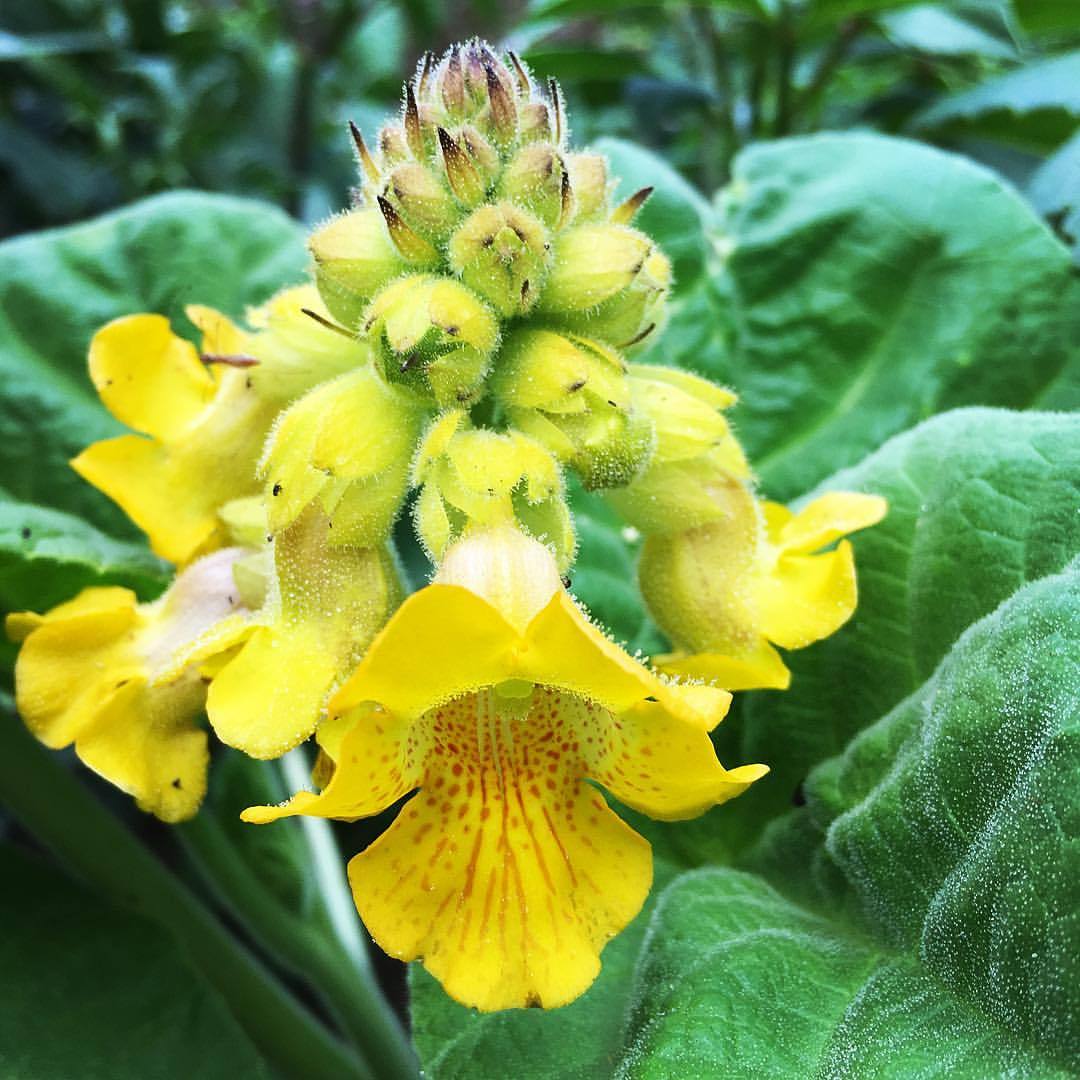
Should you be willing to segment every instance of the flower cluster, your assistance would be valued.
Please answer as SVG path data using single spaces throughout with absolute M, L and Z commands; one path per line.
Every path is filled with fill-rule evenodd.
M 237 325 L 211 308 L 188 308 L 199 349 L 157 315 L 128 315 L 100 329 L 90 345 L 89 372 L 106 407 L 134 432 L 90 446 L 72 466 L 120 505 L 178 571 L 170 589 L 148 604 L 121 587 L 91 588 L 47 614 L 10 616 L 8 632 L 21 642 L 16 695 L 24 721 L 50 747 L 73 746 L 84 762 L 167 822 L 194 815 L 205 790 L 208 753 L 202 713 L 220 742 L 257 758 L 275 758 L 313 736 L 319 748 L 314 792 L 244 813 L 254 823 L 300 813 L 349 820 L 375 815 L 415 791 L 386 832 L 349 865 L 357 906 L 377 942 L 400 959 L 421 958 L 455 998 L 484 1010 L 571 1002 L 596 978 L 601 947 L 639 911 L 651 884 L 651 852 L 598 791 L 663 821 L 691 817 L 738 794 L 767 771 L 761 764 L 724 769 L 708 737 L 737 689 L 787 686 L 789 675 L 775 647 L 799 648 L 836 630 L 855 610 L 855 570 L 846 534 L 880 519 L 885 505 L 872 495 L 827 494 L 795 513 L 759 498 L 747 460 L 724 416 L 735 395 L 687 372 L 631 361 L 663 324 L 671 264 L 633 221 L 651 189 L 615 204 L 604 158 L 571 150 L 558 86 L 538 86 L 520 61 L 475 41 L 425 61 L 406 88 L 401 116 L 380 131 L 373 150 L 353 127 L 361 178 L 354 207 L 316 230 L 310 239 L 314 283 L 284 290 Z M 563 583 L 576 553 L 566 482 L 572 473 L 644 535 L 639 579 L 648 605 L 675 648 L 650 666 L 629 656 L 592 623 Z M 432 583 L 407 597 L 390 537 L 410 493 L 413 525 L 435 568 Z

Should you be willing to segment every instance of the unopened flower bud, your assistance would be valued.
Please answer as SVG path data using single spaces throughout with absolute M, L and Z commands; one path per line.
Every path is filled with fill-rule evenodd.
M 641 271 L 653 245 L 646 235 L 625 226 L 605 224 L 587 224 L 574 226 L 560 233 L 555 240 L 552 265 L 539 305 L 544 313 L 561 314 L 586 311 L 618 296 L 630 286 Z
M 383 167 L 387 168 L 409 159 L 410 151 L 404 132 L 399 125 L 389 124 L 381 129 L 378 136 L 378 144 Z
M 337 216 L 312 234 L 308 245 L 314 260 L 316 284 L 330 313 L 346 327 L 355 328 L 366 304 L 381 286 L 404 271 L 408 265 L 390 238 L 385 221 L 377 207 L 369 206 Z
M 654 247 L 645 259 L 639 272 L 626 288 L 588 311 L 576 311 L 562 317 L 560 322 L 582 333 L 603 339 L 625 352 L 651 343 L 666 320 L 666 303 L 671 281 L 671 265 L 666 256 Z
M 571 153 L 565 157 L 575 197 L 575 220 L 582 223 L 605 215 L 608 207 L 609 184 L 606 159 L 601 155 L 589 153 Z
M 405 393 L 387 385 L 368 365 L 325 384 L 292 405 L 281 417 L 270 437 L 259 471 L 265 482 L 265 500 L 268 528 L 274 535 L 291 526 L 314 502 L 330 522 L 330 542 L 366 546 L 380 542 L 389 532 L 406 491 L 409 466 L 422 417 L 420 406 Z
M 543 102 L 529 102 L 521 107 L 519 111 L 519 138 L 523 145 L 539 141 L 549 141 L 553 135 L 549 107 Z
M 689 373 L 657 366 L 631 365 L 629 383 L 635 407 L 650 417 L 655 433 L 655 445 L 647 468 L 625 487 L 608 491 L 605 497 L 628 523 L 646 533 L 680 531 L 732 517 L 732 500 L 741 501 L 751 474 L 746 458 L 722 413 L 737 400 L 732 393 Z
M 493 306 L 500 315 L 507 317 L 524 314 L 533 307 L 544 284 L 550 260 L 549 242 L 543 225 L 529 212 L 508 201 L 482 206 L 467 218 L 451 237 L 448 248 L 450 265 L 466 284 Z
M 530 210 L 549 228 L 556 226 L 562 218 L 564 191 L 569 183 L 564 164 L 557 150 L 549 143 L 533 143 L 522 148 L 507 165 L 500 184 L 500 192 L 506 198 Z
M 475 294 L 456 280 L 428 275 L 414 275 L 394 281 L 375 297 L 364 316 L 362 330 L 373 345 L 387 381 L 404 385 L 419 393 L 432 395 L 439 406 L 450 407 L 474 400 L 479 394 L 499 336 L 498 323 L 489 309 Z
M 414 162 L 397 165 L 390 174 L 387 187 L 388 193 L 392 194 L 394 205 L 409 226 L 429 240 L 440 241 L 450 232 L 458 220 L 460 213 L 452 195 L 431 170 Z
M 436 562 L 441 558 L 446 546 L 471 527 L 513 524 L 540 529 L 536 538 L 554 547 L 563 566 L 568 565 L 573 553 L 573 534 L 563 496 L 562 478 L 556 461 L 542 445 L 520 433 L 470 429 L 463 411 L 457 410 L 442 415 L 422 441 L 414 470 L 414 482 L 424 486 L 416 506 L 417 529 Z

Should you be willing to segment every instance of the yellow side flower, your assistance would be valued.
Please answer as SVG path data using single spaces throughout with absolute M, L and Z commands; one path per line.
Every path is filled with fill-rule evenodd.
M 669 683 L 627 655 L 592 625 L 561 586 L 554 558 L 542 545 L 507 525 L 469 535 L 449 552 L 434 583 L 407 599 L 330 705 L 348 723 L 331 725 L 322 745 L 337 764 L 323 794 L 300 793 L 282 807 L 249 807 L 243 818 L 259 824 L 297 813 L 352 820 L 378 813 L 417 787 L 421 788 L 383 835 L 349 863 L 349 875 L 359 912 L 379 945 L 401 960 L 420 958 L 453 998 L 482 1010 L 563 1005 L 581 995 L 598 975 L 602 946 L 638 913 L 652 882 L 650 845 L 617 817 L 590 779 L 636 810 L 667 821 L 691 817 L 740 793 L 768 770 L 757 764 L 726 771 L 717 760 L 708 733 L 726 712 L 731 696 L 717 688 Z
M 95 334 L 89 352 L 90 375 L 104 404 L 117 419 L 141 434 L 124 435 L 93 444 L 71 461 L 77 472 L 119 504 L 148 537 L 155 553 L 179 565 L 228 541 L 218 512 L 232 500 L 258 493 L 255 466 L 273 419 L 288 399 L 323 378 L 365 361 L 367 348 L 320 326 L 301 312 L 303 306 L 325 311 L 313 286 L 287 290 L 248 318 L 259 330 L 247 333 L 210 308 L 191 307 L 187 314 L 204 333 L 202 355 L 191 343 L 173 333 L 166 317 L 141 313 L 112 321 Z
M 139 807 L 170 823 L 193 817 L 205 793 L 208 757 L 206 733 L 197 724 L 206 695 L 205 684 L 194 671 L 179 669 L 166 685 L 155 682 L 171 663 L 175 650 L 239 608 L 239 599 L 231 577 L 231 567 L 242 551 L 225 548 L 190 566 L 158 601 L 139 605 L 133 592 L 123 587 L 92 587 L 43 615 L 26 612 L 7 616 L 8 636 L 22 643 L 15 670 L 17 708 L 30 731 L 47 746 L 58 749 L 74 743 L 77 754 L 86 765 L 135 798 Z
M 679 650 L 656 661 L 668 673 L 707 678 L 731 690 L 788 687 L 791 674 L 774 646 L 797 650 L 834 633 L 853 615 L 858 599 L 852 545 L 844 539 L 830 550 L 821 550 L 851 532 L 873 525 L 886 515 L 886 500 L 874 495 L 836 492 L 821 496 L 796 513 L 776 503 L 760 501 L 745 489 L 732 485 L 727 489 L 724 505 L 727 517 L 715 523 L 682 532 L 647 535 L 638 566 L 642 590 L 653 615 Z
M 177 654 L 173 666 L 199 665 L 204 674 L 213 676 L 206 701 L 208 719 L 221 741 L 259 759 L 276 758 L 309 737 L 320 723 L 329 691 L 355 666 L 366 647 L 400 600 L 401 590 L 394 561 L 386 546 L 359 548 L 329 544 L 329 519 L 313 508 L 275 538 L 273 546 L 273 573 L 269 575 L 269 598 L 256 614 L 239 614 L 210 628 L 188 651 Z

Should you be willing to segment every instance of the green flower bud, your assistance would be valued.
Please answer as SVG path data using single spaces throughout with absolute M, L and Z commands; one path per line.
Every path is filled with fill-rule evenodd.
M 548 227 L 555 227 L 571 207 L 569 175 L 558 151 L 549 143 L 531 143 L 520 150 L 506 167 L 499 185 L 502 196 L 528 208 Z
M 635 408 L 650 417 L 655 433 L 655 443 L 648 467 L 627 486 L 605 493 L 608 501 L 626 521 L 647 534 L 694 528 L 730 516 L 732 497 L 738 498 L 751 476 L 747 461 L 722 412 L 736 402 L 735 395 L 693 374 L 659 366 L 632 365 L 629 370 L 629 384 Z
M 429 275 L 414 275 L 392 282 L 375 297 L 364 315 L 362 330 L 376 350 L 377 359 L 388 382 L 401 384 L 425 396 L 430 395 L 443 408 L 475 400 L 483 391 L 483 380 L 498 342 L 499 326 L 491 311 L 470 290 L 455 280 Z
M 414 162 L 397 165 L 388 176 L 387 191 L 393 195 L 393 204 L 408 225 L 425 238 L 438 242 L 445 238 L 459 219 L 460 214 L 454 197 L 432 171 Z
M 560 314 L 586 311 L 614 298 L 627 291 L 641 271 L 653 247 L 652 242 L 643 234 L 627 226 L 606 224 L 585 224 L 571 227 L 560 234 L 555 240 L 553 264 L 538 307 L 543 313 Z
M 501 316 L 508 317 L 525 314 L 533 307 L 544 281 L 550 259 L 550 247 L 544 226 L 528 212 L 511 203 L 503 202 L 496 205 L 486 205 L 473 212 L 451 237 L 448 247 L 450 266 L 466 284 L 491 304 Z
M 283 413 L 271 434 L 259 471 L 265 482 L 265 502 L 268 528 L 274 535 L 291 526 L 310 505 L 317 503 L 329 520 L 330 543 L 369 546 L 387 536 L 407 489 L 408 469 L 423 418 L 422 410 L 410 395 L 385 384 L 370 367 L 363 367 L 317 388 Z
M 516 431 L 499 432 L 470 428 L 463 410 L 453 410 L 443 414 L 430 428 L 418 452 L 412 480 L 423 487 L 416 505 L 416 527 L 434 561 L 439 561 L 447 546 L 460 536 L 469 525 L 486 526 L 515 523 L 539 540 L 556 548 L 561 565 L 568 565 L 574 548 L 570 514 L 565 505 L 561 472 L 553 456 L 537 442 Z
M 314 260 L 315 278 L 318 289 L 330 313 L 346 327 L 355 328 L 366 304 L 382 285 L 404 271 L 408 265 L 390 238 L 384 218 L 377 207 L 366 207 L 337 216 L 314 232 L 309 240 L 309 248 Z
M 601 155 L 588 153 L 574 153 L 566 156 L 566 165 L 570 175 L 571 183 L 575 198 L 576 213 L 575 220 L 579 222 L 586 222 L 606 215 L 608 211 L 608 203 L 611 186 L 608 179 L 606 159 Z

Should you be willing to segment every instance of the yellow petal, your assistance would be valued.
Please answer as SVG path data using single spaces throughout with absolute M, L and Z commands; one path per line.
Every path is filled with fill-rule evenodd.
M 753 689 L 787 689 L 791 679 L 790 672 L 775 649 L 764 638 L 760 638 L 757 645 L 739 654 L 705 653 L 668 655 L 655 657 L 656 665 L 668 674 L 714 681 L 717 685 L 733 691 Z
M 419 957 L 454 999 L 484 1011 L 527 1006 L 559 1007 L 580 995 L 599 973 L 599 949 L 637 914 L 651 884 L 650 848 L 607 807 L 599 792 L 580 781 L 566 765 L 578 765 L 576 756 L 560 755 L 554 740 L 570 734 L 544 712 L 515 728 L 513 737 L 486 749 L 482 740 L 503 738 L 488 707 L 471 698 L 440 710 L 443 727 L 433 732 L 448 753 L 437 755 L 421 792 L 405 805 L 392 826 L 348 867 L 357 907 L 374 938 L 389 954 L 407 960 Z M 550 759 L 555 771 L 539 766 Z
M 140 808 L 171 824 L 194 816 L 204 796 L 209 756 L 206 733 L 194 726 L 193 720 L 199 709 L 192 695 L 202 696 L 202 687 L 173 687 L 156 690 L 148 688 L 142 679 L 133 679 L 99 709 L 92 728 L 76 740 L 76 751 L 83 762 L 115 785 L 133 796 Z
M 192 345 L 172 333 L 167 319 L 158 315 L 134 315 L 114 320 L 97 332 L 92 339 L 89 352 L 90 375 L 105 405 L 116 418 L 134 429 L 167 441 L 176 438 L 192 423 L 214 394 L 216 386 Z
M 334 772 L 325 790 L 318 795 L 302 791 L 280 807 L 250 807 L 241 814 L 244 821 L 260 824 L 299 814 L 346 820 L 351 820 L 379 813 L 418 785 L 422 778 L 425 740 L 408 737 L 415 734 L 413 724 L 372 706 L 362 706 L 347 717 L 351 726 L 336 748 Z
M 769 639 L 784 648 L 797 649 L 830 635 L 851 617 L 857 604 L 857 588 L 853 551 L 849 541 L 842 541 L 834 550 L 816 555 L 786 555 L 781 557 L 772 573 L 759 584 L 757 592 L 761 629 Z
M 500 682 L 513 674 L 511 652 L 519 637 L 507 621 L 488 603 L 461 586 L 431 585 L 409 596 L 375 639 L 354 673 L 330 701 L 330 712 L 343 713 L 366 701 L 381 703 L 388 711 L 402 717 L 416 717 L 439 703 L 481 687 Z
M 541 685 L 557 686 L 601 703 L 615 712 L 624 711 L 643 698 L 658 693 L 658 679 L 592 625 L 570 597 L 560 590 L 527 628 L 525 645 L 519 655 L 515 674 Z
M 193 475 L 184 486 L 168 483 L 168 453 L 162 444 L 134 435 L 127 435 L 94 443 L 70 462 L 78 474 L 114 500 L 147 535 L 156 554 L 179 565 L 215 545 L 224 537 L 214 503 L 204 498 L 205 487 Z
M 135 597 L 128 589 L 86 589 L 78 598 L 50 612 L 23 642 L 16 665 L 16 706 L 28 728 L 45 744 L 55 749 L 68 745 L 92 724 L 101 704 L 142 671 L 128 644 L 136 624 Z
M 327 693 L 337 675 L 337 658 L 326 651 L 316 634 L 308 633 L 303 625 L 294 627 L 257 627 L 239 653 L 213 678 L 207 700 L 207 715 L 220 740 L 256 758 L 268 759 L 278 757 L 307 738 L 316 728 Z
M 607 788 L 620 802 L 660 820 L 678 820 L 690 818 L 741 793 L 750 784 L 768 771 L 764 765 L 745 766 L 729 771 L 719 763 L 706 729 L 677 720 L 657 702 L 643 702 L 617 717 L 601 737 L 585 743 L 585 755 L 589 765 L 589 776 Z
M 767 517 L 771 541 L 789 553 L 811 553 L 854 531 L 871 526 L 881 520 L 887 512 L 887 502 L 881 496 L 844 492 L 830 492 L 816 499 L 793 515 L 782 521 L 774 508 L 775 504 L 767 504 Z

